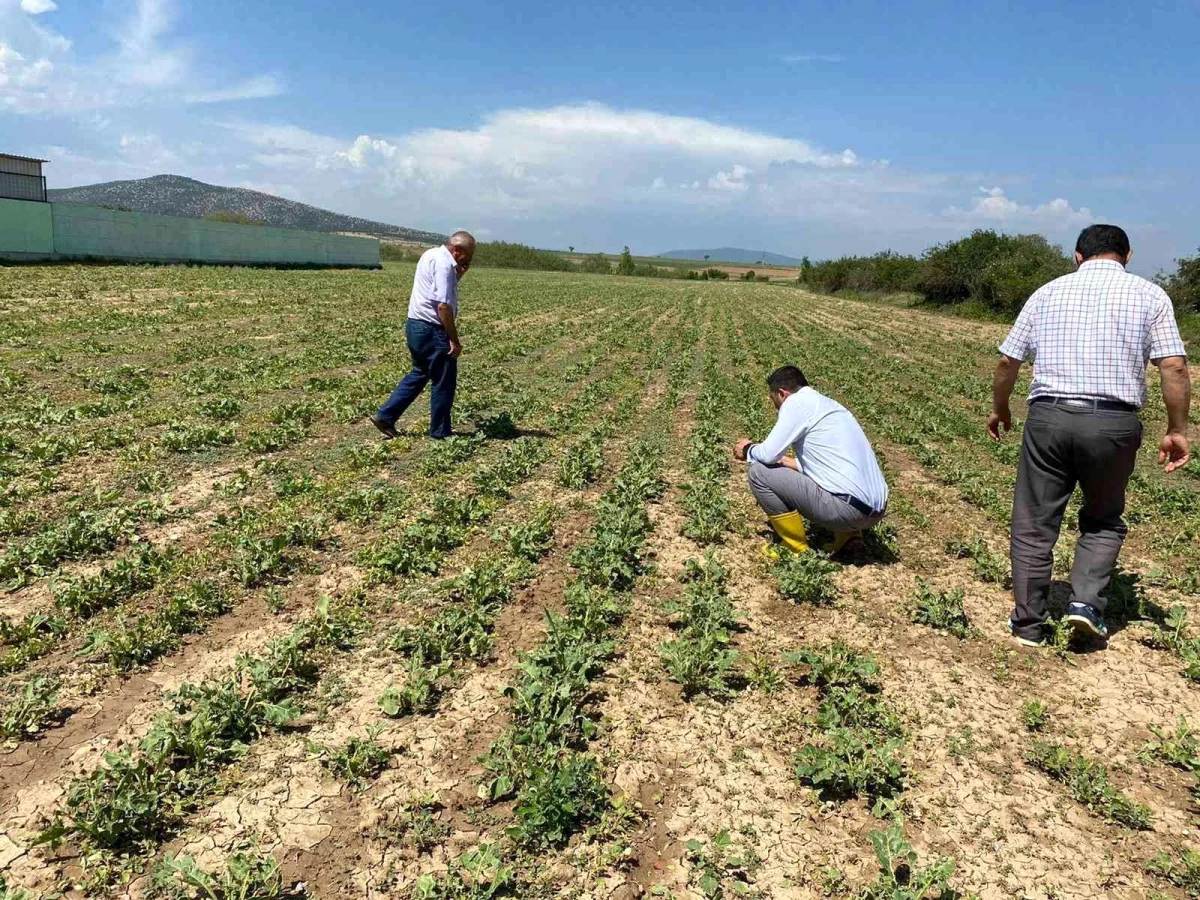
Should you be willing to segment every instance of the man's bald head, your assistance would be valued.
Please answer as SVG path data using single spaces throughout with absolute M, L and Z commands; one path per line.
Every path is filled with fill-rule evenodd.
M 476 246 L 476 240 L 469 232 L 460 230 L 455 232 L 448 238 L 446 245 L 457 263 L 458 273 L 460 278 L 470 266 Z

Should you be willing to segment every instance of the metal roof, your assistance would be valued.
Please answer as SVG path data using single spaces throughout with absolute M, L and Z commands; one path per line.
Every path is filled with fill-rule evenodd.
M 28 162 L 43 163 L 48 163 L 50 160 L 29 157 L 6 153 L 0 153 L 0 157 L 9 158 Z

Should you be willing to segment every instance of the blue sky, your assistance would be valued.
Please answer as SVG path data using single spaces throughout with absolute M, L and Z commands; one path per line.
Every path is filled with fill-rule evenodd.
M 1125 224 L 1135 242 L 1135 269 L 1149 274 L 1200 247 L 1200 181 L 1192 173 L 1200 148 L 1200 3 L 760 3 L 740 9 L 709 2 L 593 5 L 459 2 L 436 9 L 374 0 L 359 3 L 148 0 L 0 0 L 0 149 L 51 158 L 50 183 L 59 186 L 171 172 L 218 183 L 262 189 L 336 210 L 438 231 L 466 226 L 482 236 L 551 246 L 653 253 L 675 248 L 731 245 L 818 257 L 888 248 L 912 252 L 980 227 L 1037 232 L 1064 244 L 1091 220 Z

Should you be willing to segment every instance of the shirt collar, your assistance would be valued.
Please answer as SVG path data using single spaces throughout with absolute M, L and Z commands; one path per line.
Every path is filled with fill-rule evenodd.
M 1080 264 L 1079 271 L 1083 271 L 1086 269 L 1111 269 L 1124 271 L 1125 267 L 1117 260 L 1101 259 L 1091 259 Z

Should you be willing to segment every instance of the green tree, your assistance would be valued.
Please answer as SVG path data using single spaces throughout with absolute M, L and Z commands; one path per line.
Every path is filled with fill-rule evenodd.
M 1160 272 L 1156 280 L 1167 292 L 1171 297 L 1177 312 L 1200 312 L 1200 248 L 1196 256 L 1177 259 L 1177 270 L 1169 275 Z
M 634 275 L 636 271 L 636 266 L 632 257 L 629 247 L 625 246 L 622 251 L 617 267 L 617 274 L 622 275 Z

